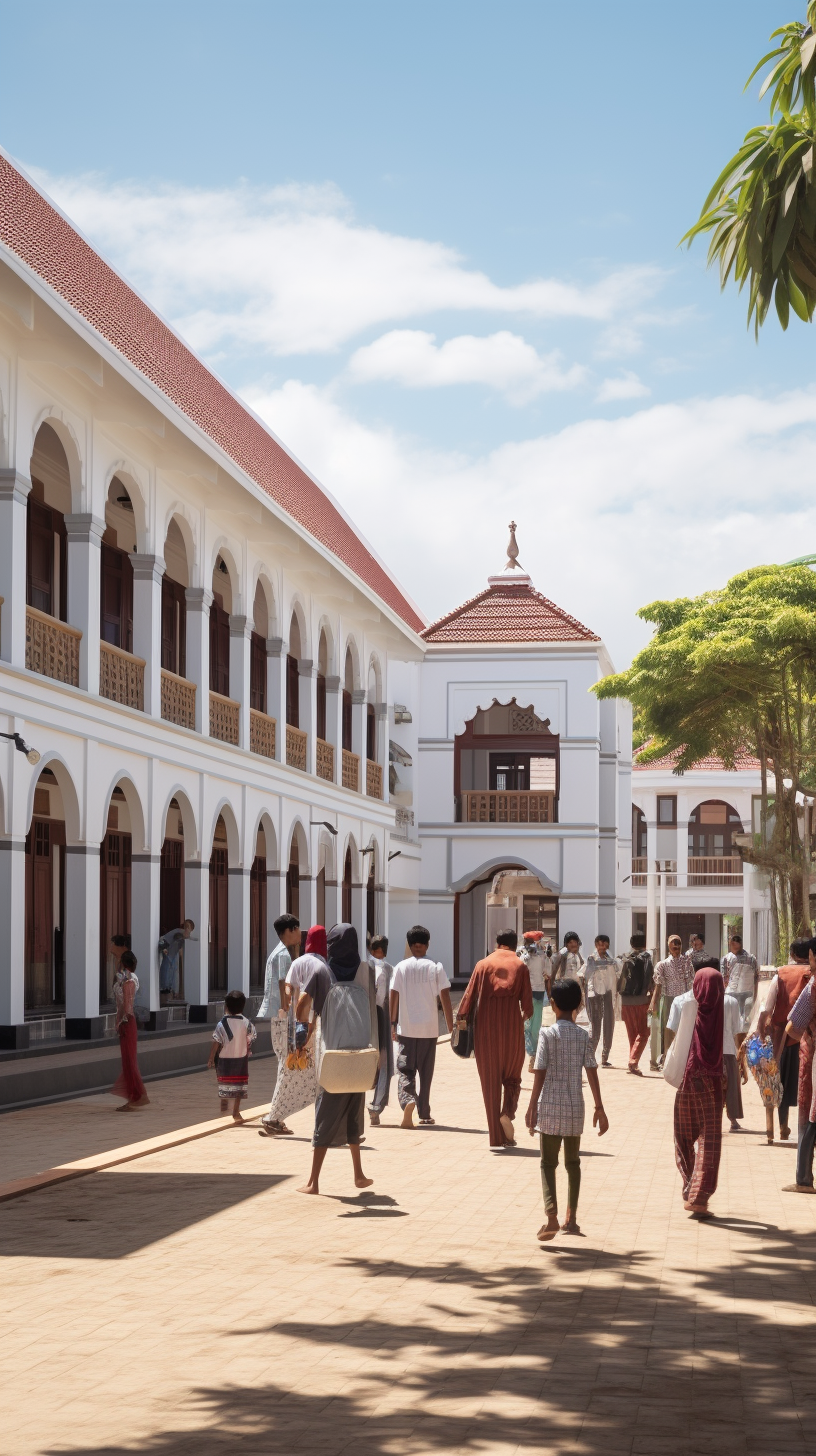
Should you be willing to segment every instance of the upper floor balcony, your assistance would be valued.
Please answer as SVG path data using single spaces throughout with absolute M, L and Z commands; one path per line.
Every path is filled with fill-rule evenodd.
M 481 823 L 536 825 L 552 824 L 557 822 L 557 803 L 554 795 L 542 792 L 489 790 L 485 791 L 466 791 L 458 796 L 456 802 L 456 821 L 463 823 Z
M 678 861 L 656 861 L 650 866 L 657 884 L 660 876 L 665 876 L 667 887 L 691 888 L 737 886 L 743 883 L 743 861 L 737 856 L 690 856 L 687 861 L 687 872 L 678 871 Z M 650 863 L 646 856 L 633 857 L 631 883 L 634 888 L 647 888 Z

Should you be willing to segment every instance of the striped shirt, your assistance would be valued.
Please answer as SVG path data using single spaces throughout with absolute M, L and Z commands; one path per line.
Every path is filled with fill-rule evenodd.
M 661 994 L 671 1000 L 691 989 L 695 973 L 692 956 L 682 953 L 679 957 L 670 956 L 657 963 L 654 973 L 655 984 L 659 986 Z

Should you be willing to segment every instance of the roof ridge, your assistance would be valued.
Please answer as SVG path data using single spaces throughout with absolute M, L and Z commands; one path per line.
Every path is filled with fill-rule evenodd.
M 498 605 L 511 599 L 532 601 L 544 608 L 547 614 L 559 624 L 575 630 L 576 638 L 557 638 L 539 634 L 530 636 L 488 638 L 481 632 L 471 640 L 479 641 L 500 640 L 538 641 L 547 640 L 602 640 L 581 622 L 533 586 L 531 581 L 508 578 L 491 578 L 484 589 L 432 623 L 422 631 L 421 636 L 430 643 L 436 634 L 463 618 L 481 604 L 491 599 Z M 469 640 L 463 636 L 462 641 Z
M 99 252 L 6 152 L 0 148 L 0 242 L 212 442 L 272 500 L 352 572 L 414 631 L 420 634 L 424 624 L 421 615 L 343 509 L 254 412 L 199 357 L 183 339 Z

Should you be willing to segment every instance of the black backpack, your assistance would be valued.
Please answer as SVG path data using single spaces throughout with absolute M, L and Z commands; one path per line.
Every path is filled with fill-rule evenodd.
M 653 983 L 653 967 L 651 957 L 646 949 L 636 953 L 632 952 L 625 959 L 623 965 L 624 973 L 621 988 L 622 996 L 645 996 L 651 991 Z

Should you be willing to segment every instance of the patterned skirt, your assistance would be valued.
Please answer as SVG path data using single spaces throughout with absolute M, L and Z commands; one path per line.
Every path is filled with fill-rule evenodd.
M 234 1099 L 246 1100 L 248 1093 L 248 1057 L 236 1058 L 228 1058 L 221 1053 L 218 1058 L 217 1067 L 217 1084 L 222 1113 L 227 1110 L 226 1101 Z

